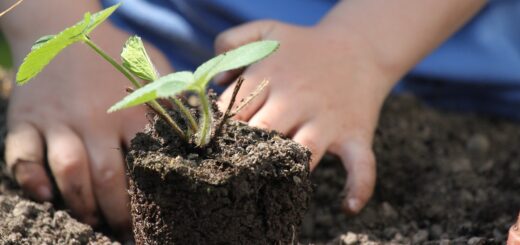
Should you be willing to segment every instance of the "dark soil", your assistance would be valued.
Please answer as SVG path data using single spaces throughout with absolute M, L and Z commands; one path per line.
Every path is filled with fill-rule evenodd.
M 378 161 L 378 174 L 376 190 L 373 198 L 367 207 L 357 217 L 347 217 L 341 213 L 338 198 L 343 186 L 345 175 L 340 162 L 333 158 L 324 159 L 312 176 L 317 189 L 304 223 L 301 237 L 303 241 L 325 242 L 344 234 L 335 240 L 341 244 L 374 241 L 378 243 L 393 242 L 400 244 L 419 244 L 423 243 L 440 244 L 503 244 L 507 238 L 507 231 L 514 222 L 520 210 L 520 125 L 509 121 L 457 113 L 442 113 L 422 105 L 410 97 L 389 98 L 384 109 L 375 141 L 375 150 Z
M 347 217 L 341 213 L 339 195 L 343 187 L 345 174 L 338 159 L 330 157 L 325 158 L 312 176 L 316 189 L 301 230 L 300 241 L 304 243 L 311 242 L 319 244 L 378 244 L 382 243 L 409 244 L 504 244 L 508 229 L 514 222 L 520 208 L 520 151 L 520 124 L 504 120 L 464 114 L 441 112 L 422 105 L 410 97 L 392 97 L 387 102 L 382 115 L 376 138 L 375 149 L 378 161 L 378 181 L 374 197 L 361 214 L 355 217 Z M 0 193 L 13 195 L 19 192 L 4 176 L 0 175 Z M 4 234 L 8 231 L 9 216 L 2 213 L 0 227 Z
M 310 152 L 293 141 L 285 139 L 276 133 L 253 128 L 236 121 L 229 121 L 215 140 L 206 148 L 201 149 L 182 143 L 163 120 L 155 120 L 143 133 L 139 133 L 134 139 L 127 158 L 130 186 L 135 238 L 137 244 L 296 244 L 298 231 L 309 202 L 311 189 L 308 165 L 310 157 Z
M 55 211 L 52 207 L 50 203 L 40 204 L 25 200 L 17 196 L 4 195 L 0 195 L 0 244 L 72 244 L 76 245 L 83 244 L 116 244 L 99 233 L 94 232 L 92 228 L 73 219 L 64 211 Z

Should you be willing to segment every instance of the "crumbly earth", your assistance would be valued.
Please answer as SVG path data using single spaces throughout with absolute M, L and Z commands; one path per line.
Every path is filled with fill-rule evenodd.
M 221 131 L 221 135 L 214 140 L 208 147 L 202 149 L 183 144 L 162 120 L 154 120 L 143 133 L 139 133 L 134 139 L 127 158 L 128 170 L 131 182 L 131 208 L 133 216 L 136 244 L 296 244 L 298 231 L 309 202 L 311 188 L 308 164 L 310 157 L 310 152 L 293 141 L 286 139 L 275 133 L 253 128 L 236 121 L 229 121 Z
M 520 154 L 518 150 L 520 138 L 520 124 L 500 119 L 438 111 L 421 104 L 411 97 L 391 97 L 383 110 L 375 142 L 375 149 L 378 161 L 378 178 L 374 197 L 360 215 L 355 217 L 347 217 L 339 210 L 340 194 L 346 177 L 338 159 L 327 156 L 311 176 L 316 188 L 307 214 L 301 227 L 300 242 L 304 244 L 311 242 L 315 244 L 379 244 L 383 243 L 406 244 L 504 244 L 508 229 L 514 222 L 520 208 Z M 19 195 L 19 191 L 4 175 L 0 174 L 0 195 Z M 0 230 L 5 230 L 6 221 L 2 218 Z M 0 116 L 0 122 L 4 121 L 6 117 Z M 5 132 L 5 127 L 0 127 L 0 131 Z M 0 110 L 6 106 L 0 103 Z
M 118 244 L 113 242 L 99 233 L 94 232 L 92 228 L 73 219 L 64 211 L 55 211 L 52 207 L 50 203 L 40 204 L 25 200 L 17 196 L 4 195 L 0 195 L 0 244 L 10 244 L 14 245 L 21 244 L 72 244 L 76 245 L 85 244 Z
M 338 197 L 342 191 L 345 175 L 338 160 L 330 157 L 325 159 L 315 172 L 312 178 L 317 187 L 316 192 L 302 229 L 301 241 L 327 242 L 337 237 L 335 244 L 377 243 L 418 244 L 505 244 L 509 227 L 513 224 L 520 210 L 520 153 L 518 148 L 520 140 L 520 124 L 495 118 L 488 118 L 465 114 L 436 111 L 419 103 L 411 97 L 389 98 L 383 111 L 375 141 L 375 150 L 378 161 L 378 177 L 374 197 L 360 215 L 347 218 L 340 210 Z

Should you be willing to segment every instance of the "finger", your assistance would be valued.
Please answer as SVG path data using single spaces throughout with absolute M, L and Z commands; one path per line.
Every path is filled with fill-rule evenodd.
M 98 220 L 96 213 L 96 204 L 91 186 L 90 175 L 86 151 L 82 142 L 78 135 L 70 129 L 66 127 L 53 127 L 45 133 L 48 150 L 48 160 L 50 168 L 55 178 L 56 183 L 60 191 L 65 202 L 75 216 L 86 223 L 94 225 Z
M 139 107 L 131 108 L 126 111 L 129 115 L 122 115 L 128 118 L 132 118 L 132 120 L 125 121 L 120 127 L 119 135 L 123 138 L 123 142 L 124 146 L 129 146 L 131 141 L 135 136 L 138 132 L 142 132 L 144 130 L 149 118 L 147 115 L 149 112 L 143 107 Z
M 369 143 L 362 143 L 362 141 L 344 141 L 334 145 L 331 149 L 332 152 L 340 157 L 346 170 L 348 173 L 345 189 L 346 195 L 342 203 L 343 210 L 350 214 L 356 214 L 366 205 L 373 193 L 376 179 L 376 164 L 373 152 Z
M 269 86 L 267 86 L 265 90 L 261 92 L 245 107 L 235 116 L 235 119 L 243 121 L 248 121 L 262 106 L 266 100 L 268 96 L 268 92 Z M 252 77 L 254 76 L 249 76 L 245 75 L 244 77 L 245 81 L 239 91 L 236 98 L 235 106 L 241 103 L 243 99 L 247 97 L 250 93 L 256 89 L 260 80 Z M 221 111 L 225 111 L 233 94 L 234 87 L 236 86 L 236 82 L 235 82 L 227 88 L 220 97 L 217 103 Z
M 245 69 L 243 68 L 241 69 L 237 69 L 224 72 L 217 75 L 213 78 L 213 83 L 217 85 L 223 86 L 228 84 L 235 80 L 239 77 L 239 75 L 243 73 Z
M 271 130 L 275 130 L 280 133 L 289 136 L 289 133 L 299 126 L 300 122 L 306 119 L 301 117 L 303 116 L 299 114 L 298 115 L 298 111 L 288 107 L 287 102 L 280 99 L 274 98 L 270 96 L 262 107 L 249 121 L 249 125 L 255 127 Z
M 8 169 L 22 189 L 26 192 L 33 198 L 39 201 L 51 201 L 53 198 L 51 186 L 51 182 L 45 170 L 43 156 L 44 146 L 40 135 L 37 129 L 32 125 L 28 123 L 18 123 L 9 129 L 6 139 L 6 143 L 5 156 Z
M 300 128 L 298 130 L 293 137 L 294 141 L 308 148 L 311 152 L 311 157 L 310 170 L 313 171 L 325 153 L 329 145 L 329 137 L 323 134 L 317 122 L 310 122 L 305 124 Z
M 258 21 L 252 22 L 235 27 L 225 31 L 218 35 L 215 41 L 215 50 L 217 54 L 233 49 L 248 43 L 261 40 L 268 35 L 279 22 L 268 20 Z
M 127 192 L 127 187 L 123 156 L 120 147 L 119 138 L 116 136 L 110 137 L 110 135 L 99 135 L 99 137 L 95 137 L 91 134 L 86 139 L 86 143 L 89 154 L 90 163 L 91 180 L 93 184 L 93 191 L 100 209 L 110 226 L 116 231 L 124 233 L 130 231 L 130 217 L 129 200 Z

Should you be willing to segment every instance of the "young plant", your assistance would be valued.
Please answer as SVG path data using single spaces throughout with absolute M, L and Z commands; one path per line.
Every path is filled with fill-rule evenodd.
M 89 34 L 118 8 L 120 3 L 94 14 L 86 13 L 82 21 L 56 35 L 45 36 L 36 41 L 30 52 L 19 69 L 16 79 L 18 84 L 24 84 L 41 72 L 62 50 L 74 43 L 81 42 L 87 45 L 124 75 L 134 86 L 133 92 L 117 103 L 108 110 L 109 113 L 122 109 L 143 104 L 147 105 L 171 126 L 175 133 L 182 139 L 188 141 L 194 135 L 197 147 L 203 147 L 210 142 L 213 129 L 215 125 L 211 103 L 206 91 L 210 80 L 219 73 L 247 66 L 266 57 L 278 48 L 279 43 L 275 41 L 260 41 L 251 43 L 214 57 L 197 68 L 195 72 L 185 71 L 176 72 L 160 77 L 149 57 L 140 38 L 136 36 L 130 37 L 124 46 L 121 56 L 123 64 L 120 64 L 108 55 L 90 39 Z M 200 112 L 199 123 L 191 112 L 177 97 L 184 92 L 194 92 L 200 99 Z M 179 111 L 188 126 L 186 130 L 182 129 L 167 112 L 162 105 L 158 103 L 159 98 L 170 100 L 175 109 Z M 136 77 L 145 82 L 139 82 Z

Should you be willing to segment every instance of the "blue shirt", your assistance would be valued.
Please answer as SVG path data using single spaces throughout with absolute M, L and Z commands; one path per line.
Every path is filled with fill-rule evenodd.
M 426 100 L 437 105 L 458 109 L 485 112 L 520 119 L 520 0 L 496 0 L 490 2 L 471 21 L 411 70 L 406 78 L 396 87 L 395 91 L 412 91 Z M 174 66 L 179 70 L 192 69 L 213 55 L 213 41 L 216 35 L 222 31 L 245 22 L 263 19 L 273 19 L 299 25 L 314 25 L 336 4 L 338 0 L 250 0 L 246 1 L 226 0 L 126 0 L 114 16 L 113 20 L 121 27 L 142 36 L 156 45 L 167 55 Z M 120 0 L 101 0 L 105 6 L 116 4 Z

